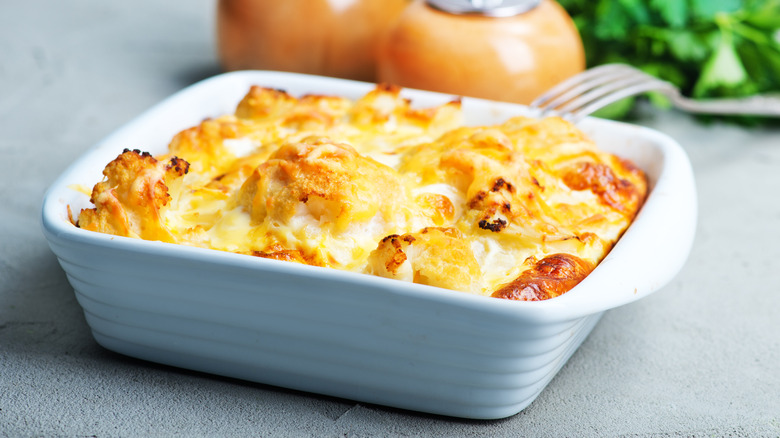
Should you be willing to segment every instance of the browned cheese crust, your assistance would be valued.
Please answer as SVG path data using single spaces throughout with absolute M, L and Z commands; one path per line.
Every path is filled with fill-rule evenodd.
M 492 294 L 492 297 L 525 301 L 538 301 L 556 297 L 570 290 L 584 279 L 594 269 L 591 264 L 575 256 L 568 254 L 552 254 L 535 263 L 531 269 L 525 271 L 517 278 L 511 282 L 502 286 Z
M 281 90 L 253 86 L 239 103 L 234 113 L 208 119 L 175 135 L 165 153 L 155 156 L 139 150 L 126 150 L 106 166 L 103 179 L 94 186 L 90 199 L 95 208 L 82 209 L 75 224 L 83 229 L 116 235 L 221 250 L 280 261 L 334 268 L 503 299 L 533 301 L 554 298 L 575 287 L 607 254 L 640 210 L 648 191 L 645 174 L 631 162 L 602 151 L 576 127 L 561 119 L 516 117 L 492 126 L 464 126 L 461 122 L 461 104 L 458 99 L 428 108 L 415 108 L 396 86 L 380 85 L 359 99 L 317 95 L 295 97 Z

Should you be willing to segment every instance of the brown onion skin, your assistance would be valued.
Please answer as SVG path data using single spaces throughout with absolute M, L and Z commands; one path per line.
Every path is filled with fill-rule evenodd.
M 380 46 L 378 80 L 403 86 L 454 94 L 527 104 L 551 87 L 564 79 L 585 69 L 585 55 L 581 39 L 571 19 L 562 7 L 552 0 L 543 0 L 534 10 L 512 17 L 495 18 L 480 16 L 453 15 L 436 10 L 417 0 L 404 11 L 394 27 L 387 33 Z
M 305 73 L 367 81 L 376 81 L 376 60 L 378 44 L 381 38 L 410 0 L 343 0 L 338 2 L 325 0 L 219 0 L 217 7 L 217 49 L 222 68 L 227 71 L 249 69 L 272 70 Z

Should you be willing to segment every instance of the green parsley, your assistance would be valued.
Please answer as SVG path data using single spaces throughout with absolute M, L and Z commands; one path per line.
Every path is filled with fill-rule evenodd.
M 559 0 L 560 4 L 569 12 L 578 28 L 584 43 L 588 66 L 617 62 L 630 64 L 678 86 L 684 95 L 695 98 L 741 97 L 762 93 L 770 94 L 780 92 L 780 0 Z M 612 108 L 614 117 L 624 117 L 633 104 L 625 102 Z M 665 99 L 651 93 L 651 101 L 664 106 Z

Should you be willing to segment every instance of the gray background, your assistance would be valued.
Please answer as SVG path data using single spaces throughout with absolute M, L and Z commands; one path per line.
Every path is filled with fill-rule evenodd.
M 744 128 L 726 124 L 705 125 L 681 113 L 647 110 L 639 122 L 677 138 L 690 156 L 696 174 L 700 215 L 695 244 L 687 265 L 675 280 L 648 299 L 608 312 L 574 356 L 532 405 L 514 417 L 498 421 L 468 421 L 420 414 L 205 375 L 139 361 L 107 351 L 94 342 L 72 291 L 40 231 L 40 203 L 45 190 L 59 173 L 90 146 L 161 99 L 194 82 L 219 72 L 213 44 L 214 0 L 116 2 L 84 0 L 66 2 L 37 0 L 0 3 L 0 316 L 0 435 L 5 436 L 460 436 L 780 436 L 780 129 Z

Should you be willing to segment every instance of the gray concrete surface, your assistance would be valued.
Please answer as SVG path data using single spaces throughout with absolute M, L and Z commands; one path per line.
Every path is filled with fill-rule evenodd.
M 198 80 L 218 72 L 213 45 L 213 0 L 112 2 L 95 0 L 33 1 L 0 3 L 0 203 L 0 409 L 0 436 L 327 436 L 597 436 L 601 437 L 780 436 L 780 130 L 716 124 L 706 126 L 683 114 L 649 111 L 639 122 L 674 136 L 689 153 L 696 173 L 700 207 L 699 229 L 689 262 L 674 282 L 645 300 L 608 312 L 576 354 L 532 405 L 514 417 L 498 421 L 467 421 L 420 414 L 210 376 L 131 359 L 103 349 L 94 342 L 70 286 L 40 232 L 39 205 L 45 189 L 68 164 L 101 138 L 162 98 Z

